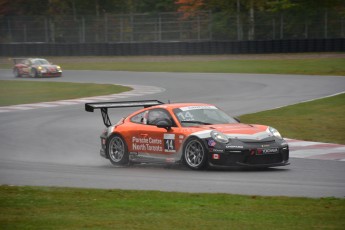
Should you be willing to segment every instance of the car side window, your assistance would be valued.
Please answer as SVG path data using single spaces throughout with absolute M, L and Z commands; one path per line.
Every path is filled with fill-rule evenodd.
M 156 125 L 158 121 L 166 119 L 171 120 L 173 122 L 172 118 L 168 112 L 164 109 L 153 109 L 149 111 L 147 119 L 147 124 L 150 125 Z
M 144 117 L 145 113 L 147 113 L 147 111 L 140 113 L 134 116 L 130 119 L 132 121 L 130 122 L 141 124 L 146 124 Z
M 140 113 L 134 116 L 130 119 L 131 122 L 140 124 L 151 125 L 156 125 L 157 121 L 159 121 L 163 119 L 167 119 L 173 122 L 173 126 L 176 126 L 175 123 L 169 113 L 164 109 L 151 109 L 153 110 L 148 110 Z

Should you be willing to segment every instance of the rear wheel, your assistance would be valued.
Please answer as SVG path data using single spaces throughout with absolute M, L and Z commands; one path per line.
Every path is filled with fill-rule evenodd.
M 128 164 L 129 160 L 129 155 L 127 145 L 124 140 L 121 136 L 117 134 L 112 134 L 108 139 L 106 147 L 106 152 L 108 156 L 111 163 L 115 165 L 123 165 Z
M 197 138 L 193 137 L 194 138 L 191 138 L 187 141 L 183 150 L 183 162 L 190 168 L 196 170 L 202 169 L 206 167 L 207 159 L 207 150 L 201 140 Z
M 15 68 L 13 71 L 15 77 L 21 77 L 21 75 L 18 68 Z

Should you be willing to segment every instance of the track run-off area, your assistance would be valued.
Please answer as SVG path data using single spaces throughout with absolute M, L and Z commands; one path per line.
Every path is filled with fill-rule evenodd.
M 290 140 L 291 152 L 291 165 L 264 170 L 240 169 L 212 169 L 204 171 L 193 171 L 179 165 L 144 164 L 125 167 L 113 167 L 108 160 L 99 156 L 99 136 L 104 127 L 99 113 L 85 113 L 83 103 L 93 101 L 110 101 L 156 99 L 167 102 L 202 102 L 214 104 L 233 116 L 256 112 L 324 97 L 345 91 L 345 78 L 328 76 L 244 74 L 169 73 L 148 73 L 112 71 L 65 71 L 62 78 L 46 79 L 14 78 L 11 70 L 0 70 L 0 80 L 37 81 L 47 81 L 115 84 L 132 86 L 135 90 L 117 95 L 27 105 L 0 107 L 0 184 L 100 188 L 150 190 L 192 192 L 229 193 L 234 194 L 321 197 L 345 197 L 345 148 L 341 145 Z M 117 121 L 136 109 L 115 109 L 110 112 L 112 121 Z

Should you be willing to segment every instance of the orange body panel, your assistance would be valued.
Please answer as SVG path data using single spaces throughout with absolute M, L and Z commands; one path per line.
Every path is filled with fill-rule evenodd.
M 160 105 L 140 110 L 125 119 L 122 124 L 115 126 L 114 131 L 113 132 L 121 134 L 127 143 L 129 152 L 141 152 L 167 155 L 175 153 L 181 150 L 182 145 L 186 138 L 192 134 L 201 131 L 213 129 L 216 129 L 227 134 L 235 133 L 240 135 L 245 134 L 251 135 L 255 133 L 266 131 L 267 126 L 255 125 L 256 126 L 237 123 L 238 124 L 230 124 L 214 125 L 194 127 L 181 127 L 173 112 L 173 109 L 185 106 L 209 106 L 208 104 L 184 103 L 182 104 L 168 104 Z M 177 125 L 177 127 L 173 127 L 169 130 L 152 125 L 149 125 L 134 123 L 130 121 L 132 117 L 145 111 L 153 108 L 160 108 L 168 111 Z
M 94 109 L 102 109 L 103 122 L 107 128 L 101 136 L 102 148 L 100 152 L 101 156 L 109 159 L 115 165 L 131 162 L 143 163 L 161 161 L 170 163 L 181 162 L 193 169 L 200 169 L 206 167 L 206 165 L 264 167 L 284 166 L 289 164 L 289 146 L 277 130 L 269 126 L 261 125 L 244 124 L 229 116 L 214 105 L 197 103 L 187 103 L 165 104 L 156 100 L 144 100 L 140 101 L 97 103 L 86 104 L 85 110 L 92 113 Z M 112 125 L 108 116 L 107 108 L 137 107 L 148 107 L 137 111 L 120 120 L 116 125 Z

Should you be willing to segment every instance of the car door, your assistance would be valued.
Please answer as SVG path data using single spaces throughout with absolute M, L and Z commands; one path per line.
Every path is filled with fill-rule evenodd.
M 30 73 L 30 62 L 29 60 L 25 60 L 24 59 L 23 64 L 21 68 L 22 71 L 21 74 L 25 74 L 26 75 Z
M 164 119 L 172 120 L 169 112 L 162 108 L 159 108 L 146 111 L 133 117 L 131 121 L 137 123 L 135 130 L 133 130 L 131 141 L 130 151 L 137 152 L 142 152 L 156 154 L 170 154 L 176 152 L 175 138 L 174 129 L 168 130 L 164 128 L 158 128 L 156 125 L 157 121 Z

